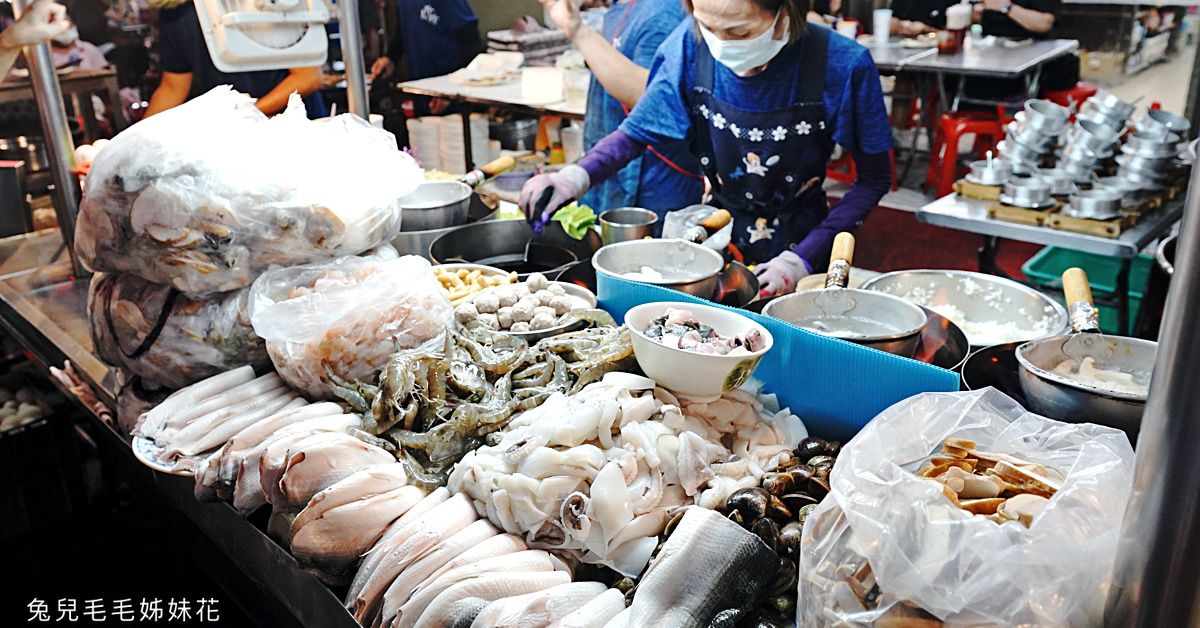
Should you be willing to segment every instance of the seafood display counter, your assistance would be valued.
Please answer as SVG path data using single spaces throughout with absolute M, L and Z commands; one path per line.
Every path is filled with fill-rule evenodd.
M 16 338 L 43 368 L 60 367 L 69 360 L 76 375 L 94 392 L 96 400 L 83 399 L 57 382 L 66 394 L 89 411 L 83 413 L 94 422 L 102 457 L 147 501 L 157 504 L 195 560 L 225 586 L 225 594 L 261 625 L 343 627 L 358 627 L 336 594 L 312 575 L 303 571 L 292 557 L 251 520 L 242 519 L 233 508 L 223 503 L 200 503 L 193 496 L 192 478 L 158 473 L 136 460 L 128 439 L 102 418 L 103 410 L 115 417 L 118 384 L 113 371 L 93 355 L 86 309 L 89 278 L 69 278 L 70 267 L 57 259 L 63 259 L 61 235 L 55 229 L 0 240 L 0 326 Z

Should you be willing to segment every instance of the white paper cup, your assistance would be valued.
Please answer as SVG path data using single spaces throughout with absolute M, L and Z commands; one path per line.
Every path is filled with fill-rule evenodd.
M 891 9 L 876 9 L 873 13 L 873 32 L 874 42 L 880 44 L 886 44 L 889 40 L 890 29 L 893 12 Z

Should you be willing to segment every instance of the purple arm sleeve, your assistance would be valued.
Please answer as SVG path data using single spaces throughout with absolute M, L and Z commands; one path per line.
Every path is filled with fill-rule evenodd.
M 857 179 L 839 202 L 831 208 L 825 220 L 815 227 L 793 251 L 812 266 L 824 268 L 828 261 L 834 238 L 840 231 L 854 232 L 892 186 L 891 156 L 889 152 L 870 154 L 854 152 L 852 156 L 857 170 Z
M 607 179 L 644 152 L 646 145 L 638 142 L 631 138 L 624 132 L 618 129 L 601 139 L 577 162 L 588 174 L 592 186 Z

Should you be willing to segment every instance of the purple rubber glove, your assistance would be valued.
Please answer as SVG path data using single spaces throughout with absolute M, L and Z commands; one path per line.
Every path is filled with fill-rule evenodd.
M 590 187 L 590 178 L 586 170 L 577 165 L 569 165 L 555 173 L 539 175 L 532 178 L 523 186 L 519 204 L 527 219 L 532 223 L 534 231 L 539 233 L 557 210 L 582 197 Z
M 763 293 L 769 295 L 789 293 L 793 291 L 799 281 L 810 274 L 808 266 L 800 256 L 791 251 L 785 251 L 769 261 L 758 264 L 755 269 Z

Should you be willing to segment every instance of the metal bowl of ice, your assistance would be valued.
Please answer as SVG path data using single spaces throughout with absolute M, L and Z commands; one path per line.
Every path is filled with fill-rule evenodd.
M 898 296 L 936 312 L 959 326 L 966 335 L 973 349 L 1011 342 L 1022 342 L 1067 333 L 1070 328 L 1067 312 L 1061 304 L 1040 292 L 1011 280 L 974 272 L 950 270 L 913 270 L 888 273 L 873 278 L 862 284 L 862 289 L 878 291 Z

